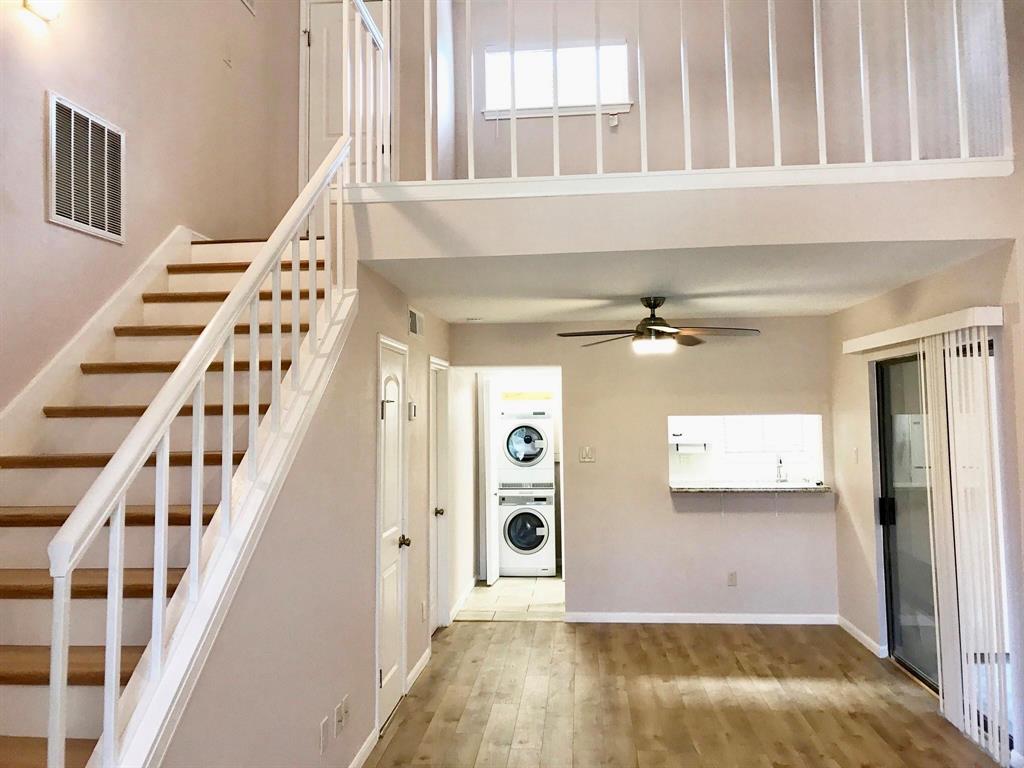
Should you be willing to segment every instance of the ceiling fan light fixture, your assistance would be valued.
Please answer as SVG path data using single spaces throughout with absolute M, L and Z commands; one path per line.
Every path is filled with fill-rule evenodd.
M 634 352 L 639 355 L 663 355 L 673 353 L 677 347 L 674 337 L 665 335 L 641 335 L 639 334 L 632 339 L 632 347 Z

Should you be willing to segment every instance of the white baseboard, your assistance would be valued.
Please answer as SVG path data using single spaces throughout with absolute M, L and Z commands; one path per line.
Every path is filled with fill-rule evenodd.
M 456 616 L 463 608 L 475 585 L 475 581 L 471 581 L 460 596 L 451 607 L 450 616 L 450 622 L 455 621 Z
M 411 670 L 408 672 L 406 680 L 406 693 L 410 690 L 430 660 L 431 654 L 431 647 L 428 642 L 428 646 Z
M 106 359 L 113 350 L 113 326 L 125 322 L 142 322 L 142 303 L 139 296 L 145 291 L 166 285 L 166 265 L 173 261 L 189 261 L 192 239 L 208 239 L 179 224 L 152 252 L 135 271 L 89 319 L 81 328 L 43 367 L 0 413 L 0 453 L 31 453 L 44 405 L 65 402 L 81 373 L 80 364 L 91 358 Z
M 348 768 L 361 768 L 369 757 L 377 743 L 379 739 L 379 734 L 376 728 L 372 728 L 367 738 L 350 763 Z
M 850 621 L 844 617 L 838 616 L 838 625 L 864 646 L 876 656 L 880 658 L 884 658 L 888 657 L 888 649 L 886 644 L 880 644 L 875 641 Z
M 630 612 L 566 612 L 564 620 L 571 623 L 636 623 L 669 624 L 750 624 L 783 625 L 836 625 L 837 617 L 833 614 L 770 614 L 736 613 L 652 613 Z

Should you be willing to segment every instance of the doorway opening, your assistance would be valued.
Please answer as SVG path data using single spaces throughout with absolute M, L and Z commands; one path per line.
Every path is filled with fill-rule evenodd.
M 895 661 L 932 690 L 938 691 L 939 671 L 930 513 L 929 508 L 924 416 L 920 362 L 917 354 L 878 362 L 876 366 L 880 478 L 879 521 L 882 527 L 889 653 Z

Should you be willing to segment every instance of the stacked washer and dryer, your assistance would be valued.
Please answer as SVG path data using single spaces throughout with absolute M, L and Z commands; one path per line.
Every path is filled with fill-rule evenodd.
M 555 482 L 555 413 L 552 399 L 517 399 L 502 392 L 497 399 L 497 411 L 491 421 L 490 447 L 495 453 L 499 524 L 501 531 L 499 572 L 501 576 L 555 576 L 557 569 Z

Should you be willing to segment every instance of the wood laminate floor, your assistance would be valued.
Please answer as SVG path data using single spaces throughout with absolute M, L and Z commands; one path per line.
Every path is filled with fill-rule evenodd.
M 458 622 L 434 635 L 433 656 L 365 765 L 371 768 L 391 768 L 397 766 L 535 768 L 794 768 L 996 767 L 936 712 L 936 699 L 888 662 L 877 659 L 838 627 L 571 624 L 542 622 Z

